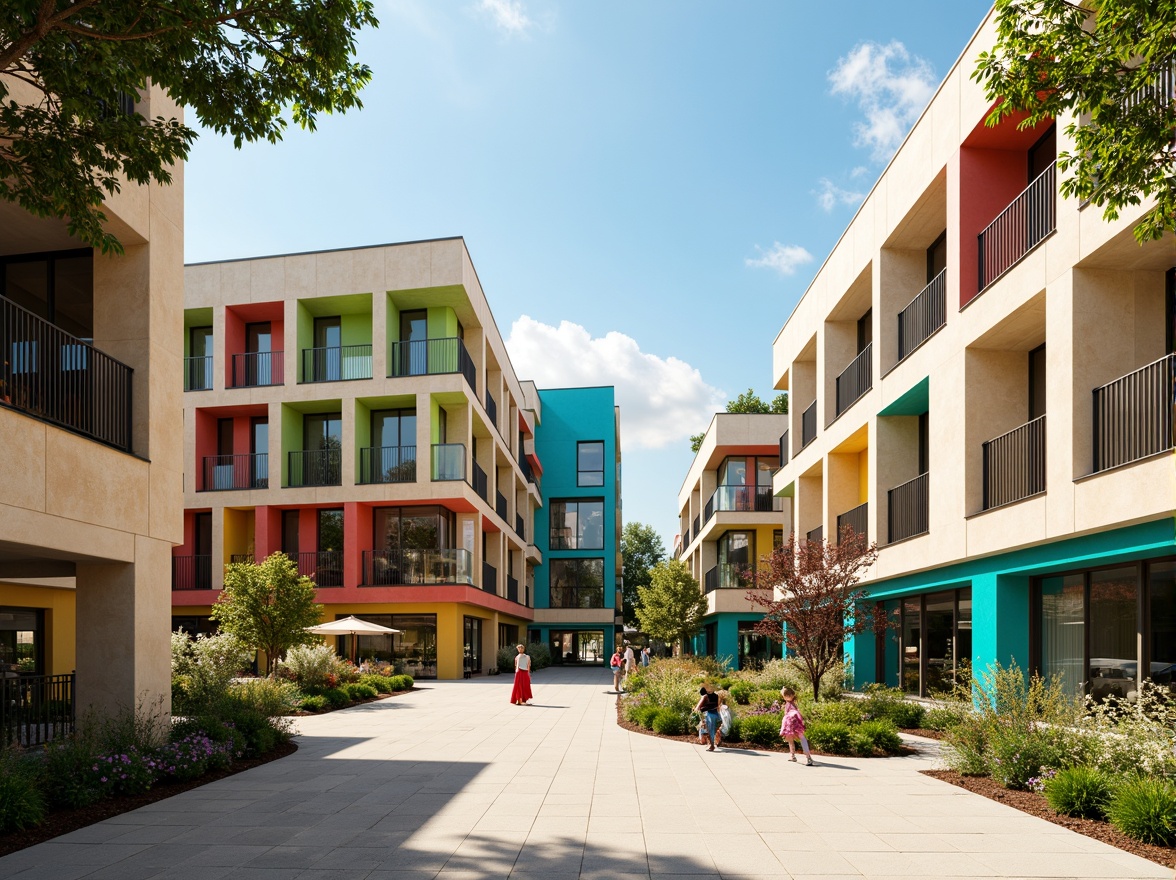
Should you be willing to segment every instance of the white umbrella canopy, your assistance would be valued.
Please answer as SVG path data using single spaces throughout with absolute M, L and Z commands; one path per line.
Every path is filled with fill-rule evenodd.
M 308 632 L 321 635 L 352 635 L 352 659 L 356 659 L 357 647 L 357 638 L 358 634 L 371 635 L 400 633 L 401 631 L 371 622 L 362 620 L 352 616 L 343 618 L 306 628 Z

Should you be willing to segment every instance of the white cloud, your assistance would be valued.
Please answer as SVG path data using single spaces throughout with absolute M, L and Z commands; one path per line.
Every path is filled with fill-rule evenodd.
M 864 194 L 860 192 L 847 190 L 838 186 L 826 178 L 821 178 L 819 182 L 819 189 L 814 192 L 819 206 L 826 212 L 830 212 L 839 205 L 846 206 L 855 206 L 864 198 Z
M 524 315 L 513 322 L 506 346 L 519 378 L 534 380 L 539 388 L 614 385 L 622 421 L 625 449 L 657 449 L 682 441 L 706 427 L 714 413 L 723 410 L 727 395 L 705 382 L 698 370 L 676 357 L 665 358 L 642 352 L 636 340 L 616 330 L 594 339 L 584 327 L 564 320 L 555 328 Z
M 756 248 L 760 253 L 759 257 L 745 259 L 746 265 L 755 268 L 768 268 L 776 271 L 781 275 L 793 275 L 800 266 L 813 260 L 813 256 L 804 247 L 793 245 L 784 245 L 776 241 L 771 249 L 764 251 L 757 244 Z
M 871 149 L 874 160 L 885 161 L 890 157 L 927 104 L 937 85 L 937 78 L 928 62 L 909 53 L 902 42 L 892 41 L 884 45 L 873 42 L 862 42 L 838 61 L 837 65 L 828 75 L 832 93 L 845 96 L 855 101 L 865 115 L 865 121 L 855 124 L 856 144 Z
M 479 0 L 477 7 L 478 11 L 488 16 L 498 29 L 509 35 L 524 35 L 530 30 L 534 23 L 532 19 L 528 16 L 522 0 Z

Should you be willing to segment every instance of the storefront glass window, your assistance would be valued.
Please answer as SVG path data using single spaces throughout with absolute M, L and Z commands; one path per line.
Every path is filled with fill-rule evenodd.
M 1149 566 L 1149 584 L 1150 598 L 1149 617 L 1150 647 L 1150 677 L 1156 683 L 1176 688 L 1176 562 L 1164 562 Z
M 1044 677 L 1058 676 L 1066 692 L 1075 697 L 1083 693 L 1084 671 L 1085 620 L 1084 613 L 1084 574 L 1044 578 L 1041 583 L 1041 671 Z
M 358 636 L 358 655 L 361 660 L 376 660 L 403 663 L 405 673 L 417 679 L 435 679 L 437 675 L 437 622 L 435 614 L 361 614 L 356 617 L 401 631 L 397 634 Z M 340 650 L 348 650 L 340 641 Z
M 33 609 L 0 607 L 0 678 L 7 674 L 43 674 L 41 654 L 42 611 Z
M 902 615 L 901 668 L 901 686 L 906 693 L 918 694 L 920 690 L 920 672 L 921 596 L 904 599 Z
M 1090 693 L 1098 701 L 1110 696 L 1123 698 L 1136 694 L 1138 670 L 1137 626 L 1138 602 L 1137 566 L 1131 566 L 1092 572 L 1090 587 Z
M 925 648 L 926 652 L 925 691 L 930 696 L 950 691 L 954 683 L 955 653 L 954 636 L 954 615 L 955 597 L 953 592 L 930 595 L 926 596 L 926 629 Z

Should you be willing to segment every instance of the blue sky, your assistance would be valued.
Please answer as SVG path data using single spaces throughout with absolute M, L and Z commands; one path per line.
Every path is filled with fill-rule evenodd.
M 693 456 L 687 438 L 748 386 L 771 399 L 771 342 L 892 153 L 989 8 L 979 0 L 815 3 L 575 0 L 376 0 L 381 27 L 360 36 L 358 56 L 374 70 L 362 110 L 322 119 L 314 135 L 293 128 L 282 143 L 233 149 L 231 142 L 203 132 L 186 167 L 186 259 L 192 262 L 463 235 L 517 371 L 542 386 L 614 384 L 621 404 L 625 520 L 653 524 L 670 548 L 677 527 L 676 496 Z

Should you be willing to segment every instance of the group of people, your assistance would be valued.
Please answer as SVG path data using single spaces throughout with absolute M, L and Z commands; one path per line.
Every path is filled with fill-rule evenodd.
M 730 715 L 722 695 L 714 690 L 713 684 L 707 683 L 699 691 L 700 697 L 693 710 L 700 715 L 698 733 L 700 744 L 709 743 L 707 751 L 714 751 L 721 744 L 724 730 L 729 729 Z M 796 743 L 800 744 L 806 759 L 806 766 L 815 766 L 805 733 L 805 722 L 796 701 L 796 692 L 785 686 L 780 693 L 785 705 L 779 735 L 788 743 L 791 761 L 796 762 Z
M 650 664 L 651 652 L 649 645 L 642 648 L 639 654 L 635 652 L 630 642 L 624 641 L 623 646 L 616 649 L 610 660 L 610 666 L 613 676 L 613 689 L 618 694 L 623 692 L 625 682 L 629 674 L 636 671 L 639 662 L 642 667 L 646 667 Z

